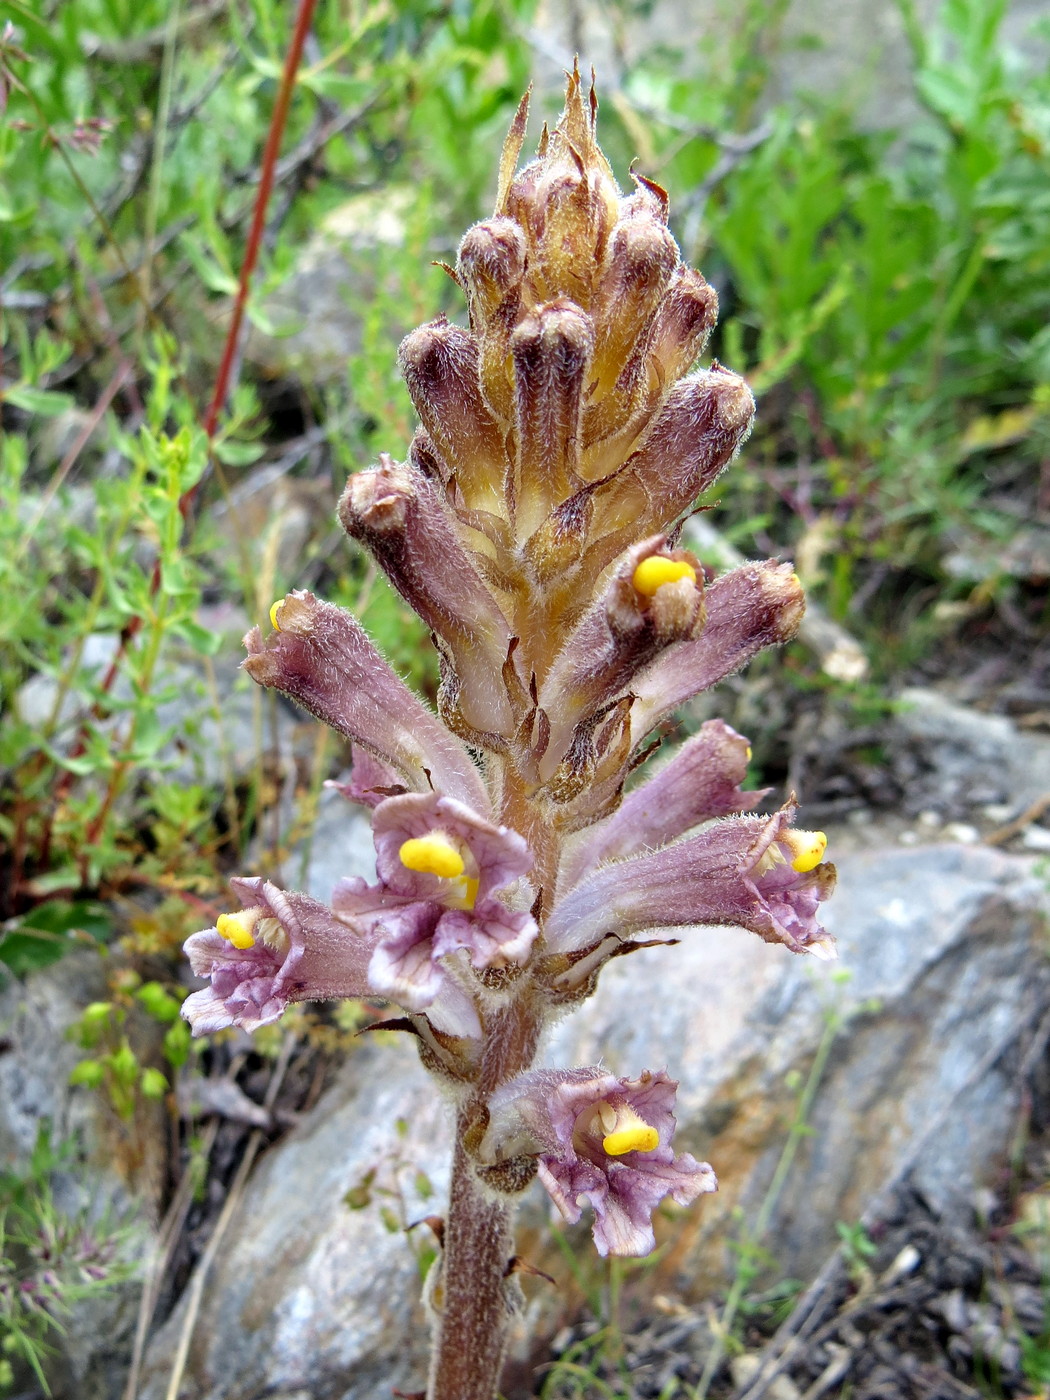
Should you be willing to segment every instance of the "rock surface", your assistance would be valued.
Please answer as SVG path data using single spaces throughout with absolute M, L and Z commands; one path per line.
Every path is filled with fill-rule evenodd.
M 408 1045 L 367 1046 L 351 1058 L 341 1078 L 293 1135 L 267 1156 L 253 1178 L 210 1276 L 179 1394 L 185 1400 L 295 1400 L 374 1400 L 394 1387 L 411 1390 L 421 1385 L 428 1335 L 420 1301 L 421 1279 L 413 1246 L 429 1242 L 386 1227 L 379 1212 L 383 1205 L 410 1223 L 436 1211 L 446 1190 L 451 1127 L 444 1103 Z M 179 1306 L 150 1348 L 138 1400 L 163 1400 L 185 1311 Z M 361 1187 L 375 1170 L 369 1206 L 352 1210 L 345 1202 L 347 1193 Z M 436 1195 L 420 1195 L 416 1175 L 425 1172 Z
M 961 1212 L 1005 1157 L 1019 1099 L 1018 1049 L 1050 1000 L 1040 929 L 1045 890 L 1032 874 L 1032 861 L 979 847 L 933 846 L 902 850 L 869 836 L 864 849 L 846 856 L 827 920 L 841 941 L 840 969 L 793 957 L 734 930 L 690 931 L 679 946 L 639 953 L 610 966 L 594 999 L 558 1026 L 545 1056 L 552 1064 L 603 1061 L 617 1073 L 667 1065 L 681 1081 L 678 1143 L 715 1164 L 721 1192 L 659 1224 L 658 1237 L 670 1243 L 646 1284 L 694 1300 L 719 1287 L 727 1272 L 726 1242 L 735 1205 L 753 1221 L 784 1145 L 798 1092 L 791 1073 L 807 1074 L 832 1021 L 839 1025 L 810 1115 L 811 1126 L 774 1216 L 770 1239 L 779 1272 L 804 1277 L 817 1269 L 836 1242 L 836 1220 L 853 1221 L 902 1171 L 940 1212 Z M 236 1215 L 205 1293 L 182 1394 L 195 1400 L 366 1399 L 393 1385 L 410 1391 L 422 1384 L 426 1343 L 415 1260 L 405 1237 L 385 1230 L 377 1205 L 351 1211 L 343 1198 L 374 1166 L 377 1187 L 399 1176 L 403 1190 L 421 1168 L 441 1193 L 448 1140 L 447 1110 L 406 1046 L 371 1046 L 348 1062 L 340 1081 L 292 1136 L 267 1155 Z M 549 1238 L 547 1198 L 535 1186 L 525 1209 L 519 1246 L 526 1258 L 555 1274 L 560 1289 L 533 1288 L 529 1327 L 540 1336 L 573 1298 L 568 1271 Z M 142 1400 L 160 1400 L 182 1318 L 178 1310 L 152 1345 Z M 584 1227 L 572 1232 L 585 1273 L 594 1256 Z M 419 1220 L 435 1203 L 410 1197 L 405 1217 Z
M 150 1202 L 157 1199 L 164 1169 L 164 1111 L 159 1104 L 143 1104 L 132 1126 L 122 1123 L 108 1109 L 102 1094 L 69 1087 L 68 1078 L 82 1053 L 65 1035 L 88 1001 L 106 996 L 104 963 L 93 953 L 71 953 L 53 966 L 21 983 L 11 979 L 0 994 L 0 1170 L 25 1173 L 41 1126 L 47 1126 L 53 1147 L 64 1146 L 71 1154 L 67 1168 L 53 1174 L 52 1187 L 56 1209 L 74 1219 L 82 1219 L 104 1236 L 121 1231 L 121 1257 L 128 1263 L 144 1256 L 151 1244 Z M 51 1378 L 57 1397 L 90 1400 L 119 1397 L 138 1311 L 139 1285 L 134 1279 L 82 1301 L 63 1322 L 64 1332 Z
M 361 194 L 330 211 L 300 253 L 290 277 L 266 299 L 263 308 L 269 323 L 268 331 L 252 326 L 245 351 L 246 359 L 270 378 L 291 376 L 313 386 L 343 381 L 349 360 L 361 352 L 364 311 L 374 300 L 383 265 L 383 251 L 399 248 L 405 241 L 404 217 L 413 204 L 413 191 L 388 189 L 376 194 Z M 392 328 L 391 343 L 408 328 Z
M 814 93 L 827 98 L 849 98 L 862 124 L 875 130 L 908 122 L 919 114 L 910 74 L 911 55 L 899 6 L 891 0 L 846 4 L 831 0 L 796 0 L 764 25 L 756 45 L 770 67 L 769 101 L 780 100 L 793 93 Z M 688 7 L 663 0 L 618 12 L 616 24 L 610 24 L 607 9 L 595 0 L 583 0 L 570 6 L 544 0 L 535 18 L 540 54 L 538 82 L 556 92 L 563 81 L 562 72 L 577 51 L 584 72 L 593 63 L 607 86 L 609 76 L 635 64 L 644 71 L 646 55 L 663 48 L 683 54 L 694 78 L 721 68 L 726 50 L 740 41 L 741 7 L 723 0 L 694 0 Z M 1032 52 L 1032 27 L 1046 12 L 1040 0 L 1011 0 L 1003 27 L 1004 38 L 1018 50 Z M 937 14 L 940 0 L 917 0 L 914 8 L 927 26 Z
M 985 713 L 955 702 L 934 689 L 913 687 L 901 692 L 893 720 L 894 728 L 920 750 L 926 774 L 918 773 L 910 787 L 910 800 L 921 803 L 924 793 L 933 804 L 955 811 L 1001 803 L 1015 813 L 1050 795 L 1050 739 L 1042 735 L 1020 731 L 1006 716 Z

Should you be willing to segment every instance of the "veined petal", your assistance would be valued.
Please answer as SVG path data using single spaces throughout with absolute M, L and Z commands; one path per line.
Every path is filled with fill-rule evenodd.
M 367 996 L 367 968 L 377 940 L 363 927 L 337 920 L 327 906 L 305 894 L 285 891 L 260 878 L 231 880 L 231 885 L 250 917 L 238 916 L 249 940 L 247 946 L 237 947 L 214 928 L 191 936 L 184 946 L 195 974 L 211 978 L 211 987 L 187 997 L 182 1010 L 197 1035 L 236 1025 L 248 1031 L 278 1019 L 291 1002 Z
M 627 793 L 614 815 L 579 834 L 565 857 L 559 879 L 560 888 L 568 891 L 587 873 L 607 863 L 662 846 L 711 819 L 749 810 L 760 800 L 765 791 L 742 791 L 751 751 L 747 740 L 719 718 L 705 722 L 654 774 Z
M 420 898 L 443 898 L 449 887 L 439 876 L 405 868 L 400 853 L 405 842 L 440 832 L 457 844 L 467 862 L 466 875 L 477 881 L 476 899 L 483 902 L 490 894 L 513 883 L 531 868 L 532 858 L 524 839 L 516 832 L 485 820 L 463 803 L 436 793 L 406 795 L 389 799 L 377 808 L 373 826 L 379 876 L 390 890 Z
M 635 1080 L 619 1078 L 592 1067 L 574 1070 L 543 1070 L 524 1073 L 497 1090 L 489 1099 L 489 1125 L 481 1146 L 482 1159 L 497 1161 L 532 1150 L 539 1154 L 539 1177 L 560 1209 L 571 1223 L 580 1218 L 582 1197 L 596 1214 L 592 1232 L 601 1255 L 645 1255 L 656 1245 L 650 1217 L 655 1206 L 668 1195 L 683 1205 L 718 1187 L 713 1170 L 688 1154 L 675 1157 L 671 1143 L 675 1127 L 673 1108 L 677 1084 L 662 1071 L 644 1073 Z M 625 1132 L 619 1129 L 624 1122 L 634 1125 Z
M 606 934 L 625 937 L 657 927 L 735 925 L 749 929 L 768 942 L 781 943 L 796 953 L 815 947 L 826 953 L 832 944 L 816 918 L 817 905 L 834 890 L 835 867 L 821 863 L 801 874 L 791 865 L 795 853 L 786 838 L 794 808 L 787 808 L 769 817 L 728 817 L 658 850 L 614 862 L 592 873 L 556 902 L 543 931 L 551 952 L 567 952 L 592 947 Z
M 411 789 L 425 791 L 434 785 L 485 813 L 489 798 L 467 748 L 444 728 L 416 695 L 396 675 L 347 611 L 317 599 L 311 592 L 295 590 L 273 609 L 279 629 L 264 641 L 257 627 L 243 639 L 249 654 L 243 668 L 261 685 L 282 691 L 309 712 L 398 771 Z

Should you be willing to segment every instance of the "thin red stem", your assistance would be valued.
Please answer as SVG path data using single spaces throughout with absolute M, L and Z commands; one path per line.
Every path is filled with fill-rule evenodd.
M 265 225 L 265 215 L 274 180 L 276 165 L 299 65 L 315 6 L 315 0 L 300 0 L 292 41 L 287 56 L 267 138 L 253 216 L 241 269 L 239 285 L 216 382 L 214 394 L 205 419 L 204 427 L 209 439 L 214 436 L 219 415 L 227 398 L 252 276 L 257 260 Z
M 241 268 L 238 290 L 212 398 L 204 420 L 204 429 L 210 441 L 215 436 L 219 417 L 229 392 L 245 308 L 265 226 L 266 213 L 274 182 L 277 161 L 286 125 L 297 74 L 317 0 L 301 0 L 266 140 L 251 224 Z M 100 692 L 107 695 L 119 672 L 128 646 L 142 626 L 143 618 L 134 615 L 122 629 L 118 650 L 101 681 Z M 42 854 L 49 856 L 55 810 L 71 789 L 75 775 L 68 768 L 60 779 L 52 812 L 46 829 Z M 198 488 L 194 487 L 180 498 L 179 509 L 185 519 Z M 87 728 L 83 726 L 74 744 L 71 756 L 78 757 L 86 748 Z M 152 597 L 158 592 L 162 580 L 160 559 L 154 565 L 150 588 Z M 113 794 L 109 791 L 99 815 L 104 818 L 111 804 Z M 88 839 L 90 844 L 100 828 L 97 818 Z

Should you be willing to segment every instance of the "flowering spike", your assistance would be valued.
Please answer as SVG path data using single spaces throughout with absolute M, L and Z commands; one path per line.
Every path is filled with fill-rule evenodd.
M 536 1175 L 571 1222 L 589 1202 L 601 1254 L 642 1255 L 654 1247 L 653 1208 L 667 1196 L 684 1205 L 717 1186 L 711 1167 L 672 1150 L 675 1084 L 661 1071 L 623 1080 L 598 1068 L 538 1072 L 530 1067 L 545 1030 L 566 1005 L 591 993 L 603 962 L 653 928 L 736 925 L 800 954 L 835 955 L 817 915 L 835 880 L 822 833 L 793 829 L 794 801 L 770 815 L 752 813 L 763 794 L 743 790 L 751 752 L 746 739 L 711 719 L 662 766 L 628 789 L 649 734 L 680 706 L 797 631 L 805 599 L 790 564 L 750 562 L 708 583 L 696 557 L 678 546 L 682 521 L 737 453 L 754 420 L 754 400 L 744 380 L 718 364 L 696 367 L 715 320 L 718 297 L 700 274 L 686 267 L 668 227 L 668 194 L 641 176 L 623 193 L 596 141 L 597 99 L 574 64 L 560 121 L 542 130 L 537 155 L 519 170 L 529 99 L 520 103 L 500 159 L 496 212 L 462 237 L 454 279 L 466 296 L 467 328 L 440 317 L 406 336 L 398 360 L 421 422 L 402 464 L 388 455 L 350 478 L 338 512 L 346 531 L 367 548 L 432 634 L 439 653 L 438 717 L 393 674 L 352 616 L 299 590 L 272 605 L 272 634 L 248 633 L 246 669 L 259 684 L 282 691 L 353 744 L 353 769 L 337 789 L 371 811 L 377 878 L 340 880 L 328 905 L 259 880 L 233 882 L 244 909 L 186 943 L 193 970 L 212 982 L 184 1003 L 195 1032 L 268 1024 L 292 1002 L 331 995 L 385 997 L 404 1009 L 396 1024 L 414 1033 L 425 1065 L 457 1089 L 457 1153 L 443 1255 L 430 1289 L 439 1338 L 427 1392 L 431 1400 L 487 1400 L 496 1393 L 509 1313 L 510 1203 Z

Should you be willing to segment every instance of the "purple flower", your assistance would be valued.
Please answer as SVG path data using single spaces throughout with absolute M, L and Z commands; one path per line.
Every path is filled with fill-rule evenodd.
M 337 916 L 368 930 L 378 940 L 368 969 L 369 984 L 376 994 L 386 996 L 415 1011 L 430 1006 L 445 986 L 448 970 L 441 959 L 464 949 L 472 966 L 480 971 L 523 964 L 538 933 L 531 915 L 511 909 L 493 894 L 519 880 L 532 866 L 532 857 L 523 838 L 508 828 L 491 824 L 462 803 L 436 794 L 409 794 L 387 798 L 376 807 L 373 823 L 379 881 L 372 886 L 358 876 L 339 881 L 331 901 Z
M 614 814 L 579 835 L 569 850 L 558 879 L 562 889 L 571 889 L 582 877 L 610 861 L 660 847 L 710 819 L 752 809 L 768 790 L 743 791 L 740 786 L 746 777 L 751 751 L 748 741 L 720 719 L 707 720 L 653 775 L 630 791 Z
M 196 975 L 211 978 L 211 986 L 188 996 L 181 1010 L 197 1036 L 237 1025 L 248 1032 L 279 1019 L 291 1002 L 367 996 L 366 972 L 377 940 L 371 932 L 336 919 L 327 906 L 305 894 L 284 891 L 260 878 L 234 879 L 230 883 L 244 907 L 242 912 L 220 916 L 215 927 L 193 935 L 183 945 Z
M 433 785 L 484 810 L 488 800 L 484 785 L 465 745 L 444 727 L 379 654 L 356 620 L 347 611 L 318 599 L 308 591 L 294 590 L 270 609 L 275 631 L 264 640 L 259 629 L 254 627 L 243 640 L 249 654 L 242 666 L 259 685 L 275 688 L 398 773 L 408 787 L 424 793 Z
M 348 800 L 374 810 L 387 797 L 407 791 L 393 768 L 377 759 L 366 749 L 359 745 L 353 745 L 351 769 L 347 781 L 327 780 L 323 786 L 336 790 Z
M 754 931 L 767 942 L 785 944 L 792 952 L 809 952 L 824 958 L 834 957 L 834 943 L 816 920 L 818 905 L 834 890 L 835 867 L 820 863 L 827 843 L 822 833 L 792 830 L 794 807 L 790 804 L 770 816 L 726 817 L 657 850 L 631 856 L 594 871 L 556 902 L 544 931 L 549 950 L 562 953 L 598 947 L 604 938 L 625 937 L 656 927 L 735 925 Z M 590 975 L 593 965 L 580 961 L 573 973 Z
M 656 1246 L 651 1217 L 653 1209 L 668 1195 L 682 1206 L 718 1187 L 712 1168 L 687 1154 L 675 1157 L 671 1144 L 675 1126 L 673 1110 L 677 1084 L 662 1071 L 644 1073 L 636 1080 L 615 1077 L 594 1066 L 570 1071 L 534 1071 L 522 1075 L 495 1092 L 490 1101 L 491 1120 L 482 1151 L 504 1158 L 539 1146 L 538 1176 L 565 1217 L 573 1223 L 579 1220 L 584 1201 L 594 1210 L 593 1236 L 600 1255 L 645 1256 Z

